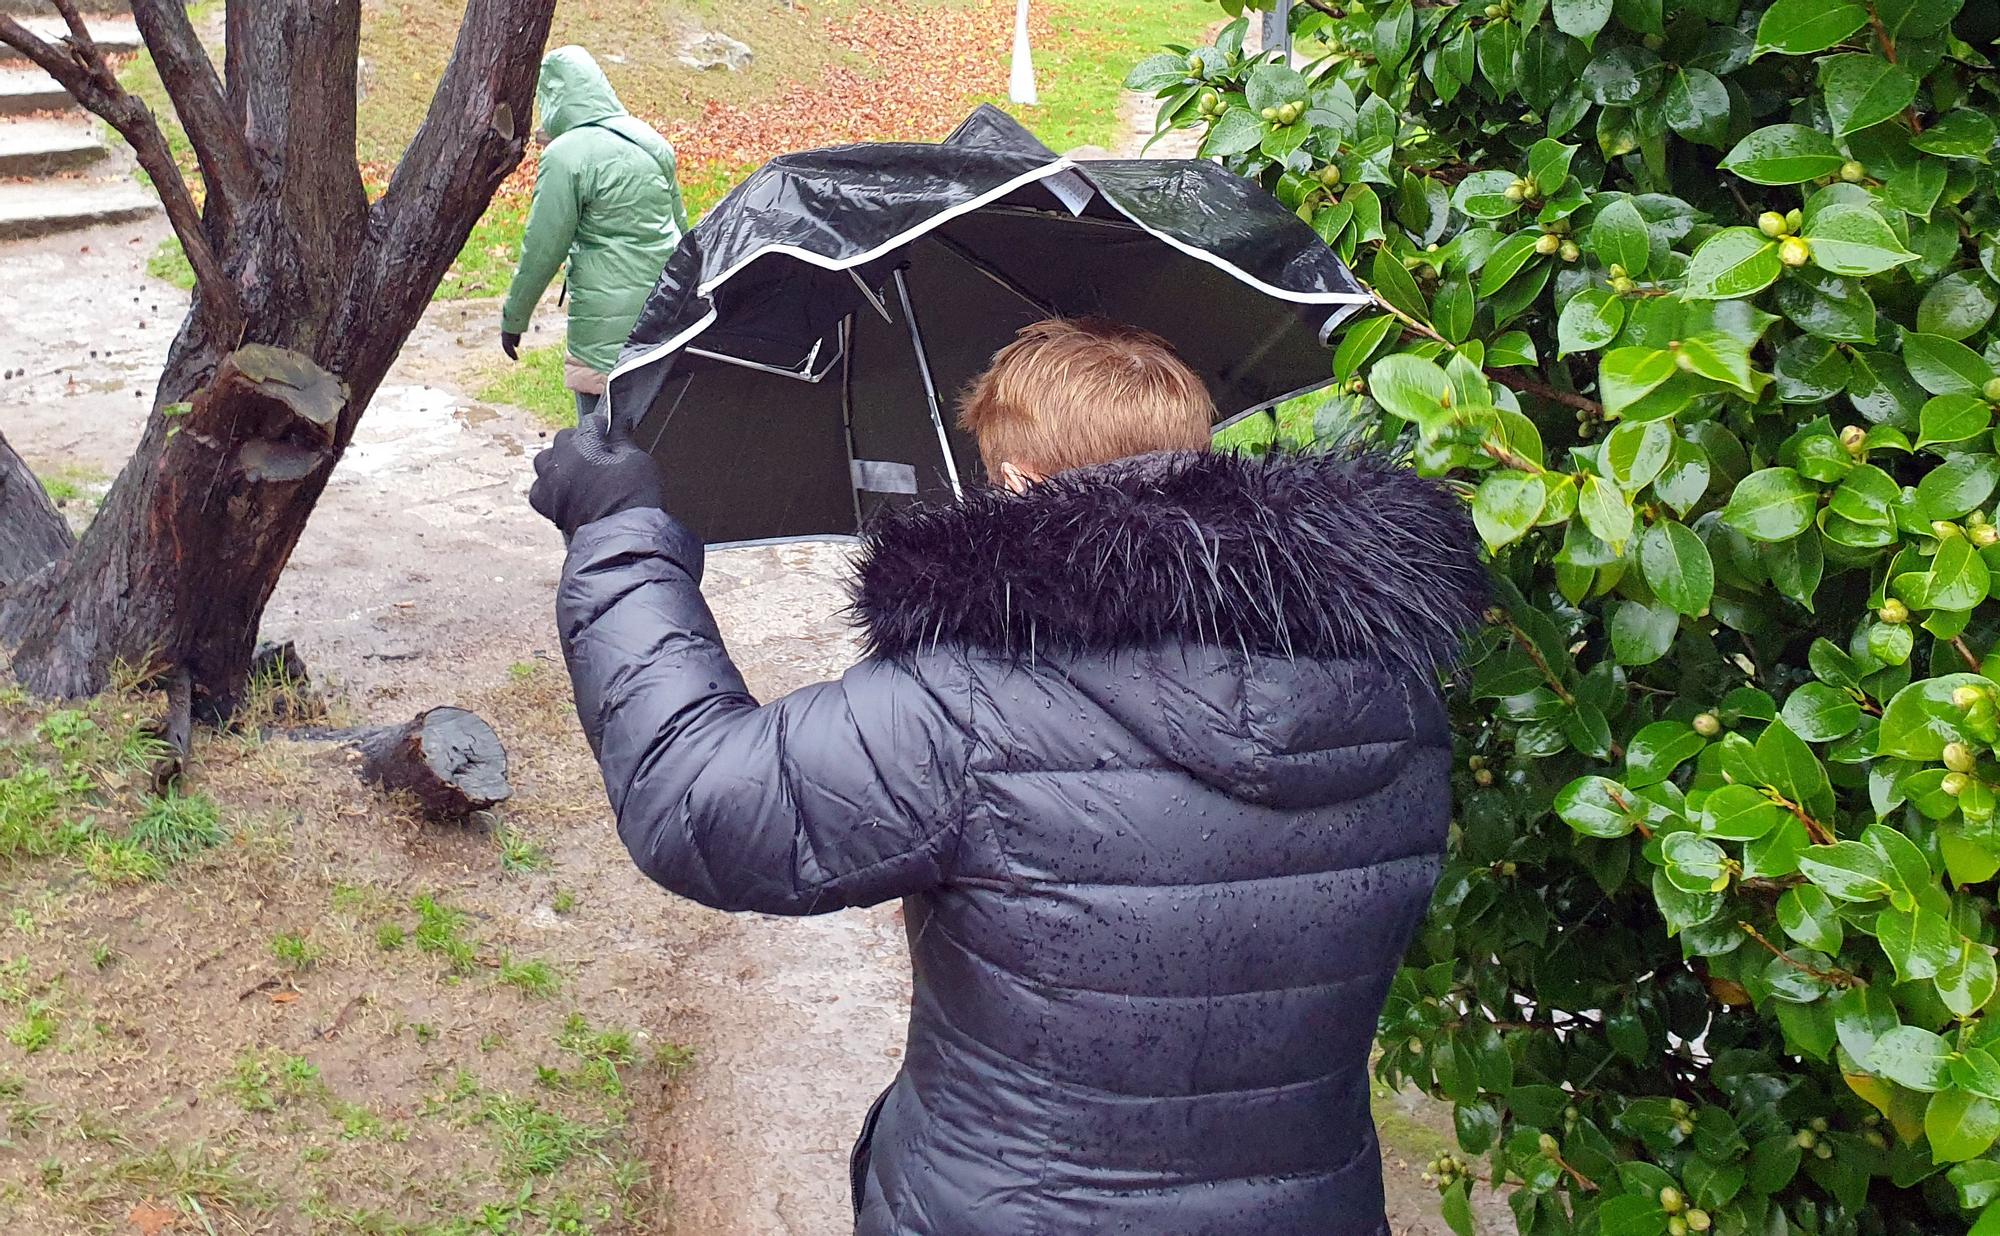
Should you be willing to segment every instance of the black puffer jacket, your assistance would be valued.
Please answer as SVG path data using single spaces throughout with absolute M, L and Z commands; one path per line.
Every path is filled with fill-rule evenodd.
M 588 526 L 575 538 L 560 591 L 559 618 L 583 724 L 597 749 L 622 837 L 641 869 L 666 888 L 722 909 L 803 915 L 904 897 L 916 991 L 906 1059 L 857 1152 L 858 1232 L 866 1236 L 1029 1236 L 1092 1233 L 1366 1236 L 1387 1231 L 1366 1067 L 1379 1006 L 1436 878 L 1449 812 L 1447 728 L 1431 675 L 1484 604 L 1473 533 L 1457 501 L 1434 485 L 1371 457 L 1152 456 L 894 519 L 870 538 L 855 594 L 874 654 L 843 676 L 760 707 L 744 688 L 698 590 L 701 547 L 660 511 L 627 512 Z

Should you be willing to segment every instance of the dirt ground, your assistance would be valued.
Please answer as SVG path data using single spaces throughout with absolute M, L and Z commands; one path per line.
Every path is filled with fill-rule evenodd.
M 399 816 L 352 780 L 338 747 L 207 739 L 192 787 L 222 803 L 234 840 L 164 881 L 103 885 L 66 866 L 24 868 L 3 877 L 15 931 L 0 948 L 23 968 L 13 1007 L 44 1006 L 58 1027 L 46 1053 L 0 1045 L 0 1099 L 15 1103 L 11 1136 L 0 1144 L 0 1225 L 9 1232 L 142 1231 L 151 1204 L 176 1231 L 435 1233 L 625 1230 L 707 1236 L 831 1236 L 847 1224 L 844 1161 L 862 1112 L 898 1067 L 909 976 L 894 906 L 798 922 L 717 914 L 663 896 L 633 870 L 618 843 L 570 709 L 550 616 L 561 540 L 525 506 L 530 457 L 548 430 L 523 412 L 470 399 L 498 328 L 490 301 L 435 306 L 377 397 L 313 519 L 266 617 L 267 636 L 294 640 L 350 721 L 392 721 L 444 702 L 478 708 L 510 746 L 517 797 L 486 824 L 445 831 Z M 130 451 L 185 297 L 143 274 L 161 228 L 142 224 L 1 249 L 0 429 L 80 517 Z M 857 645 L 839 618 L 841 551 L 808 545 L 713 555 L 705 589 L 751 687 L 766 698 L 844 668 Z M 1401 1236 L 1444 1236 L 1420 1165 L 1449 1147 L 1449 1119 L 1417 1099 L 1382 1097 L 1393 1228 Z M 523 1167 L 522 1146 L 563 1148 L 561 1172 Z M 573 1205 L 584 1227 L 558 1226 Z M 418 947 L 384 948 L 403 931 Z

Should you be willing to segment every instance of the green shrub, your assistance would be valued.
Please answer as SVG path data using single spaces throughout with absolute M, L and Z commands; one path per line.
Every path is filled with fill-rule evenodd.
M 1304 70 L 1240 54 L 1245 23 L 1140 64 L 1128 84 L 1162 96 L 1162 124 L 1203 127 L 1206 152 L 1265 184 L 1350 262 L 1386 309 L 1346 330 L 1333 363 L 1346 406 L 1321 410 L 1318 425 L 1394 443 L 1464 491 L 1492 558 L 1497 602 L 1453 691 L 1460 810 L 1440 891 L 1385 1012 L 1380 1074 L 1452 1100 L 1462 1149 L 1488 1158 L 1524 1233 L 2000 1233 L 2000 1014 L 1994 1011 L 2000 645 L 1995 404 L 2000 402 L 2000 210 L 1993 167 L 2000 80 L 1990 59 L 2000 6 L 1951 0 L 1503 0 L 1489 4 L 1303 0 L 1293 17 Z M 1446 1219 L 1469 1233 L 1468 1179 L 1455 1169 L 1442 1179 Z

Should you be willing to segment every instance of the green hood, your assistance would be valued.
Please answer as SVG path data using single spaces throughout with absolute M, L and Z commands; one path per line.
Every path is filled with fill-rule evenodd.
M 627 114 L 610 83 L 589 53 L 578 46 L 564 46 L 549 52 L 542 62 L 537 91 L 537 100 L 541 113 L 541 126 L 552 139 L 580 126 Z

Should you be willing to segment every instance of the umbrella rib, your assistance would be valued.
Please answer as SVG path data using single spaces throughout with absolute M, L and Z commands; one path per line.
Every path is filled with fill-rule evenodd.
M 967 264 L 1047 317 L 1053 318 L 1062 316 L 1057 308 L 1028 291 L 1012 279 L 956 241 L 941 234 L 932 237 L 938 244 Z
M 963 498 L 963 489 L 943 418 L 941 407 L 921 330 L 916 318 L 904 269 L 898 266 L 893 275 L 914 350 L 931 420 L 937 437 L 954 498 Z

